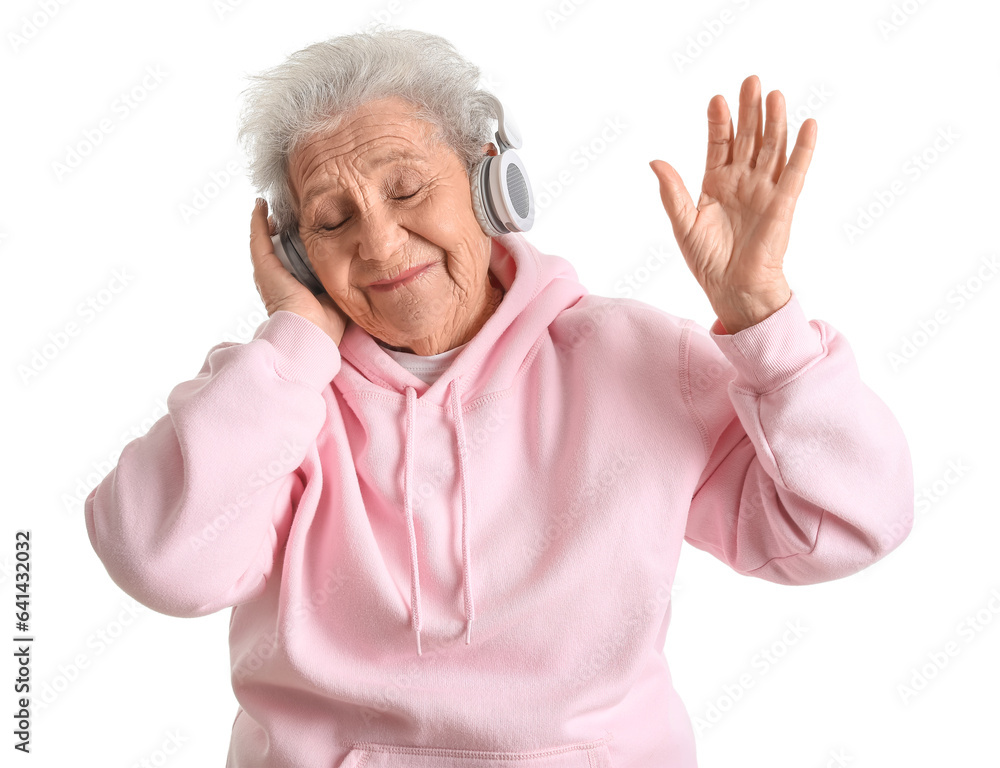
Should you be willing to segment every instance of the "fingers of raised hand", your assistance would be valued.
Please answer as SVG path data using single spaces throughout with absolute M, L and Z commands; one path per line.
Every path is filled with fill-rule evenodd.
M 733 147 L 733 162 L 752 166 L 760 149 L 762 141 L 761 99 L 760 82 L 756 75 L 752 75 L 745 79 L 741 87 L 740 95 L 738 128 Z
M 732 162 L 732 153 L 733 125 L 731 115 L 725 99 L 721 95 L 717 95 L 710 101 L 707 114 L 708 120 L 708 146 L 706 164 L 706 171 L 710 171 Z
M 777 183 L 785 163 L 786 155 L 787 128 L 784 99 L 780 91 L 775 90 L 769 93 L 767 99 L 766 125 L 763 137 L 763 143 L 753 166 L 768 171 L 771 181 Z
M 817 133 L 817 124 L 814 118 L 809 118 L 803 123 L 798 132 L 796 143 L 786 165 L 781 170 L 781 174 L 776 187 L 778 193 L 786 197 L 794 204 L 803 187 L 806 173 L 810 164 L 815 146 Z
M 680 176 L 666 161 L 654 160 L 650 164 L 660 181 L 660 192 L 661 200 L 671 222 L 674 233 L 680 243 L 686 238 L 697 217 L 697 210 Z

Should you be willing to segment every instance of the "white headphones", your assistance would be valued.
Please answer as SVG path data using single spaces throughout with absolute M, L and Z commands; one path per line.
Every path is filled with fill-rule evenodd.
M 526 232 L 534 223 L 535 207 L 531 186 L 523 163 L 513 150 L 522 147 L 521 135 L 511 117 L 505 115 L 499 99 L 492 94 L 486 94 L 495 111 L 498 127 L 495 135 L 498 152 L 496 156 L 486 155 L 473 170 L 470 180 L 473 208 L 482 229 L 488 236 L 493 237 L 511 232 Z M 292 231 L 271 237 L 275 254 L 290 273 L 317 296 L 326 291 L 308 261 L 306 250 L 297 233 Z
M 501 103 L 497 97 L 486 93 L 494 108 L 499 128 L 495 134 L 498 151 L 497 156 L 485 155 L 472 174 L 471 183 L 473 208 L 483 231 L 491 237 L 510 232 L 527 231 L 533 224 L 535 209 L 531 186 L 523 163 L 513 150 L 522 147 L 522 139 L 515 123 L 509 115 L 505 117 Z

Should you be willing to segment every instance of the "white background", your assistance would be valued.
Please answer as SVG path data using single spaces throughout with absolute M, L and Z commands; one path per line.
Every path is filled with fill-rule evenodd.
M 751 73 L 785 95 L 790 116 L 789 151 L 801 118 L 818 120 L 818 143 L 795 214 L 785 271 L 808 317 L 826 320 L 849 339 L 864 381 L 892 407 L 910 440 L 917 494 L 915 530 L 895 553 L 855 576 L 821 585 L 788 587 L 740 576 L 704 552 L 684 546 L 665 653 L 691 717 L 714 721 L 697 735 L 702 766 L 996 766 L 1000 648 L 1000 525 L 993 481 L 997 467 L 996 334 L 1000 277 L 979 267 L 997 254 L 997 3 L 965 1 L 804 3 L 790 0 L 690 3 L 589 0 L 578 5 L 509 0 L 501 5 L 405 0 L 343 4 L 264 0 L 223 3 L 11 2 L 0 19 L 3 119 L 0 255 L 3 259 L 5 510 L 0 536 L 0 636 L 12 647 L 14 530 L 32 530 L 32 620 L 34 693 L 53 700 L 34 711 L 31 756 L 12 755 L 13 651 L 3 649 L 4 765 L 134 765 L 143 758 L 157 763 L 170 732 L 184 739 L 170 766 L 223 766 L 237 704 L 229 683 L 228 611 L 189 621 L 125 608 L 133 602 L 111 581 L 86 537 L 82 499 L 113 466 L 123 445 L 161 416 L 168 391 L 197 373 L 210 346 L 224 340 L 246 341 L 265 316 L 254 286 L 246 241 L 253 198 L 234 136 L 244 79 L 314 41 L 364 29 L 382 12 L 391 24 L 442 34 L 476 64 L 518 122 L 540 212 L 528 238 L 543 251 L 568 258 L 591 293 L 619 297 L 625 277 L 641 283 L 634 297 L 709 327 L 715 316 L 675 245 L 649 161 L 657 157 L 675 164 L 696 200 L 705 163 L 707 102 L 721 92 L 736 115 L 740 83 Z M 72 320 L 80 330 L 26 381 L 18 371 Z M 57 169 L 104 119 L 113 126 L 73 169 Z M 88 321 L 76 307 L 98 295 L 110 300 Z M 781 644 L 787 621 L 807 628 L 793 644 Z M 116 269 L 129 279 L 124 291 L 103 294 Z M 951 641 L 957 651 L 940 670 L 930 660 Z M 877 206 L 894 182 L 906 188 L 885 210 Z M 925 675 L 925 687 L 905 701 L 900 689 Z M 128 109 L 120 97 L 135 87 L 143 99 Z M 974 297 L 959 308 L 953 297 L 960 284 Z M 601 137 L 608 120 L 620 121 L 621 133 Z M 573 182 L 559 191 L 552 185 L 565 170 Z M 783 655 L 771 665 L 759 654 L 769 648 Z M 750 674 L 735 704 L 726 697 Z M 947 323 L 926 324 L 942 310 Z

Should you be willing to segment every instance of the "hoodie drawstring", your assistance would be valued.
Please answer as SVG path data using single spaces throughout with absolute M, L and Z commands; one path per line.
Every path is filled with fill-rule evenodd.
M 474 618 L 474 607 L 471 590 L 471 569 L 469 553 L 468 528 L 468 511 L 471 504 L 469 498 L 469 484 L 467 478 L 467 453 L 465 439 L 464 421 L 462 417 L 461 402 L 456 379 L 452 379 L 451 383 L 452 395 L 452 412 L 456 425 L 456 437 L 459 453 L 459 472 L 461 484 L 463 512 L 462 524 L 463 564 L 463 583 L 465 604 L 466 628 L 466 644 L 471 644 L 471 624 Z
M 419 580 L 415 532 L 411 500 L 413 467 L 413 425 L 415 409 L 416 393 L 414 387 L 406 386 L 406 400 L 404 476 L 404 504 L 410 548 L 411 574 L 411 621 L 416 637 L 418 655 L 422 655 L 420 640 L 421 622 Z M 471 625 L 474 618 L 474 606 L 471 589 L 471 571 L 468 535 L 468 512 L 471 505 L 467 477 L 467 452 L 458 383 L 458 379 L 453 379 L 450 383 L 452 395 L 452 417 L 455 422 L 459 457 L 459 471 L 462 494 L 462 531 L 464 603 L 466 622 L 466 644 L 471 644 Z
M 420 634 L 421 626 L 419 582 L 415 534 L 412 510 L 410 501 L 412 476 L 412 446 L 413 434 L 412 430 L 413 410 L 416 395 L 413 387 L 406 387 L 406 417 L 404 491 L 404 504 L 408 533 L 410 552 L 411 574 L 411 616 L 412 626 L 416 636 L 418 655 L 422 655 L 420 644 Z

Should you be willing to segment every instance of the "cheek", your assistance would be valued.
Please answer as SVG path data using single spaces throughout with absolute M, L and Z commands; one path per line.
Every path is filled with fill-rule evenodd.
M 351 281 L 351 277 L 349 264 L 332 269 L 329 277 L 330 293 L 335 296 L 341 299 L 346 303 L 355 304 L 367 303 L 365 297 L 361 289 Z
M 329 293 L 333 296 L 350 298 L 352 294 L 356 293 L 350 284 L 350 260 L 338 257 L 335 250 L 330 244 L 314 241 L 306 245 L 312 266 Z
M 470 201 L 464 199 L 456 192 L 439 201 L 428 211 L 415 213 L 413 229 L 424 237 L 449 251 L 479 252 L 486 237 L 473 212 Z

